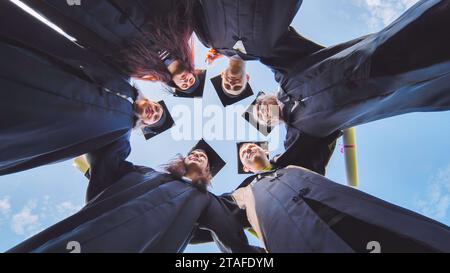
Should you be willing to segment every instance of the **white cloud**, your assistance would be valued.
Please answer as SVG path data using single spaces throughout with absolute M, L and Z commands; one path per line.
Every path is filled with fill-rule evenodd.
M 80 210 L 81 208 L 80 206 L 74 205 L 72 202 L 66 201 L 56 205 L 56 208 L 58 212 L 64 215 L 70 215 Z
M 75 213 L 81 209 L 82 205 L 77 205 L 69 201 L 65 201 L 60 203 L 54 203 L 49 195 L 46 195 L 38 200 L 29 200 L 26 204 L 20 211 L 13 214 L 11 212 L 11 207 L 8 196 L 0 200 L 0 216 L 5 215 L 4 220 L 8 221 L 12 230 L 15 234 L 29 236 L 38 232 L 42 229 L 59 221 Z
M 12 231 L 18 235 L 23 235 L 33 233 L 38 230 L 40 225 L 39 220 L 39 215 L 32 212 L 37 207 L 37 203 L 34 201 L 29 201 L 22 209 L 19 213 L 13 215 L 11 219 L 11 227 Z
M 422 213 L 432 218 L 437 219 L 442 219 L 446 217 L 450 206 L 450 164 L 446 167 L 438 171 L 438 173 L 429 180 L 426 194 L 424 198 L 420 198 L 416 203 L 416 205 Z
M 419 1 L 417 0 L 353 0 L 357 5 L 365 9 L 366 13 L 362 15 L 363 20 L 367 23 L 368 27 L 373 30 L 378 30 L 386 26 L 392 22 L 397 18 L 404 12 L 413 5 Z
M 8 216 L 10 212 L 11 208 L 10 202 L 9 201 L 9 197 L 5 197 L 2 199 L 0 199 L 0 214 L 3 214 L 4 216 Z

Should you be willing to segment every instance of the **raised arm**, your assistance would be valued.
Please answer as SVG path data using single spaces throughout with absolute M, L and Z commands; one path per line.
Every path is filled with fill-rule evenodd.
M 90 166 L 89 173 L 90 178 L 86 196 L 86 200 L 87 202 L 114 183 L 124 175 L 134 169 L 134 165 L 131 163 L 125 160 L 131 152 L 131 149 L 129 140 L 131 131 L 114 142 L 95 151 L 87 154 L 87 160 Z
M 276 156 L 272 159 L 272 163 L 280 167 L 285 167 L 289 165 L 294 165 L 304 167 L 320 174 L 325 175 L 325 169 L 334 151 L 336 143 L 336 139 L 342 135 L 342 131 L 337 131 L 330 135 L 324 138 L 314 137 L 307 134 L 296 131 L 294 133 L 295 128 L 289 128 L 287 138 L 285 142 L 286 151 L 281 154 Z

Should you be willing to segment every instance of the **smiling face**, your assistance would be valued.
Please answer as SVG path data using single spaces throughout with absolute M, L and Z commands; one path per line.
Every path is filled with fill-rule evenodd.
M 194 74 L 190 72 L 186 69 L 183 66 L 178 60 L 174 61 L 168 66 L 168 70 L 169 70 L 172 76 L 172 80 L 178 88 L 182 91 L 184 91 L 188 89 L 194 85 L 196 81 L 196 78 Z
M 245 143 L 240 147 L 239 152 L 239 157 L 243 166 L 243 170 L 246 172 L 251 172 L 255 173 L 264 169 L 271 165 L 268 158 L 268 151 L 262 148 L 254 143 Z
M 253 117 L 260 123 L 266 126 L 273 126 L 281 121 L 281 110 L 276 96 L 272 95 L 261 95 L 257 100 L 252 110 Z
M 177 86 L 180 90 L 184 91 L 188 89 L 194 85 L 196 81 L 196 78 L 194 74 L 189 72 L 185 70 L 183 70 L 180 74 L 176 74 L 172 76 L 172 80 Z
M 224 92 L 232 96 L 237 96 L 241 94 L 245 90 L 247 83 L 249 79 L 249 75 L 246 74 L 245 67 L 245 61 L 238 57 L 229 57 L 229 63 L 228 68 L 221 72 L 222 84 L 222 88 Z
M 140 120 L 146 125 L 152 125 L 158 122 L 161 118 L 164 112 L 163 108 L 159 103 L 151 101 L 147 99 L 140 99 L 134 102 L 134 109 Z
M 222 88 L 224 92 L 232 96 L 237 96 L 241 94 L 245 89 L 248 81 L 249 79 L 249 75 L 245 74 L 235 74 L 231 73 L 229 69 L 225 69 L 227 70 L 222 71 L 221 75 L 222 81 Z
M 208 170 L 208 166 L 209 166 L 208 162 L 208 158 L 206 154 L 203 150 L 198 149 L 192 151 L 185 157 L 184 161 L 189 173 L 189 170 L 196 170 L 200 172 L 201 173 L 206 173 Z

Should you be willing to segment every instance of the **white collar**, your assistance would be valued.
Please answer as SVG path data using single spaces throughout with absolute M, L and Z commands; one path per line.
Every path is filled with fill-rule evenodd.
M 241 40 L 238 40 L 234 46 L 233 45 L 233 49 L 238 51 L 244 54 L 247 54 L 247 52 L 243 43 Z
M 189 178 L 185 176 L 181 177 L 182 180 L 189 183 L 192 183 L 192 179 Z

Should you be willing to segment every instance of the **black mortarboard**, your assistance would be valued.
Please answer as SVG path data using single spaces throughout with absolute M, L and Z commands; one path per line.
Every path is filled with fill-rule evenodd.
M 175 87 L 174 83 L 173 82 L 168 85 L 170 86 L 175 89 L 175 90 L 171 92 L 175 97 L 188 98 L 195 98 L 202 97 L 204 89 L 206 76 L 206 70 L 202 70 L 199 69 L 195 70 L 196 80 L 193 86 L 186 90 L 181 90 Z
M 212 177 L 213 176 L 215 176 L 226 164 L 224 160 L 215 152 L 215 150 L 202 139 L 190 150 L 190 152 L 189 153 L 193 151 L 198 149 L 203 150 L 206 154 L 208 158 L 209 165 Z
M 247 81 L 247 84 L 245 90 L 240 94 L 236 96 L 233 96 L 228 94 L 223 90 L 222 83 L 222 79 L 221 75 L 219 75 L 215 77 L 210 79 L 224 107 L 231 105 L 253 95 L 254 94 L 251 87 Z
M 242 145 L 248 143 L 253 143 L 257 145 L 265 150 L 268 150 L 268 142 L 266 141 L 246 141 L 244 142 L 238 142 L 237 145 L 237 158 L 238 174 L 248 174 L 248 172 L 245 172 L 243 168 L 243 165 L 240 159 L 240 155 L 239 152 Z
M 146 126 L 142 128 L 142 131 L 146 140 L 150 139 L 174 126 L 174 121 L 164 101 L 160 101 L 158 102 L 163 108 L 163 114 L 160 120 L 155 124 Z
M 245 119 L 252 125 L 261 133 L 265 136 L 269 135 L 273 128 L 272 126 L 268 126 L 261 124 L 254 118 L 253 113 L 252 111 L 258 97 L 265 94 L 264 92 L 259 92 L 257 95 L 256 99 L 252 102 L 243 114 L 242 117 Z

